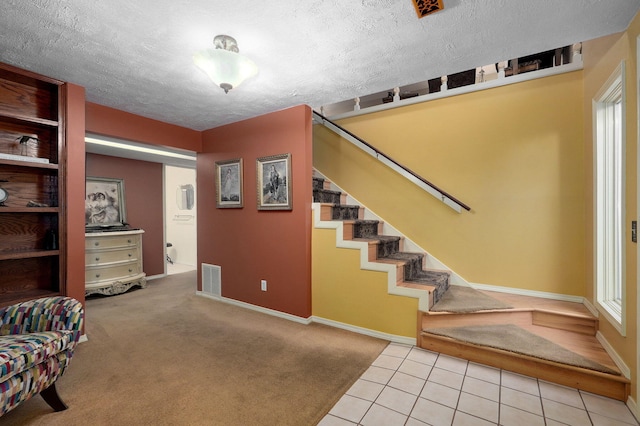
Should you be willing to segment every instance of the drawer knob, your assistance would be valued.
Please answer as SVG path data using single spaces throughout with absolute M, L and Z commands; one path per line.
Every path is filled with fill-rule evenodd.
M 130 253 L 127 255 L 130 257 L 132 257 L 132 254 Z
M 126 240 L 129 242 L 127 243 L 131 243 L 132 242 L 131 239 Z
M 99 242 L 95 242 L 94 244 L 95 246 L 99 246 L 100 243 Z
M 132 269 L 129 269 L 130 274 L 132 271 Z
M 96 274 L 96 278 L 99 278 L 100 276 L 100 274 Z
M 100 259 L 101 258 L 97 257 L 96 256 L 95 261 L 99 261 Z

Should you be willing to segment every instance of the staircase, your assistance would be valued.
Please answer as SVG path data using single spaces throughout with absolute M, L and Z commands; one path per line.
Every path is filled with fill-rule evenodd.
M 402 237 L 382 234 L 383 223 L 378 220 L 364 220 L 364 207 L 347 204 L 347 194 L 331 189 L 331 184 L 322 177 L 313 177 L 313 201 L 320 204 L 320 221 L 342 221 L 343 239 L 366 243 L 368 247 L 368 261 L 394 265 L 396 272 L 396 288 L 412 289 L 412 294 L 419 294 L 428 303 L 420 303 L 417 328 L 417 346 L 423 348 L 590 392 L 626 402 L 629 395 L 630 383 L 596 338 L 599 322 L 582 303 L 560 301 L 535 297 L 485 291 L 482 293 L 511 305 L 512 309 L 490 310 L 468 313 L 435 312 L 431 310 L 449 288 L 450 281 L 462 283 L 461 279 L 450 271 L 425 267 L 425 253 L 403 251 L 404 241 Z M 542 359 L 482 345 L 469 343 L 427 332 L 431 328 L 475 326 L 489 324 L 513 324 L 604 366 L 614 372 L 606 373 Z
M 425 253 L 403 252 L 403 238 L 398 236 L 382 235 L 383 223 L 377 220 L 363 220 L 364 209 L 359 206 L 346 204 L 346 195 L 339 191 L 331 190 L 329 182 L 319 177 L 313 177 L 313 201 L 320 204 L 320 216 L 322 220 L 343 221 L 343 239 L 368 243 L 368 261 L 396 265 L 397 286 L 419 290 L 425 292 L 429 298 L 428 307 L 434 306 L 449 287 L 450 271 L 425 268 Z

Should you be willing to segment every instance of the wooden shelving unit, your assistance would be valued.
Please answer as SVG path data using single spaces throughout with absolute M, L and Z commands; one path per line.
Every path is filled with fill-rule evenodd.
M 65 293 L 65 251 L 66 244 L 64 195 L 65 191 L 65 116 L 63 82 L 0 63 L 0 153 L 13 158 L 0 158 L 0 187 L 8 192 L 8 198 L 0 208 L 0 307 L 29 299 Z M 36 207 L 29 207 L 30 202 L 35 203 Z

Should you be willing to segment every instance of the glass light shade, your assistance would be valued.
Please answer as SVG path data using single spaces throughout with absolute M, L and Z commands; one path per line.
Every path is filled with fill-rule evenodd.
M 231 89 L 239 86 L 243 81 L 254 76 L 258 73 L 258 67 L 253 61 L 237 53 L 222 49 L 209 49 L 198 52 L 193 56 L 194 63 L 206 73 L 213 82 L 222 88 L 227 92 Z

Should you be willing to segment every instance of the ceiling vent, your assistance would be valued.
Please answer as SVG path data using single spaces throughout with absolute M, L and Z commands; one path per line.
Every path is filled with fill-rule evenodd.
M 424 17 L 428 15 L 444 9 L 443 0 L 413 0 L 414 5 L 419 18 Z

